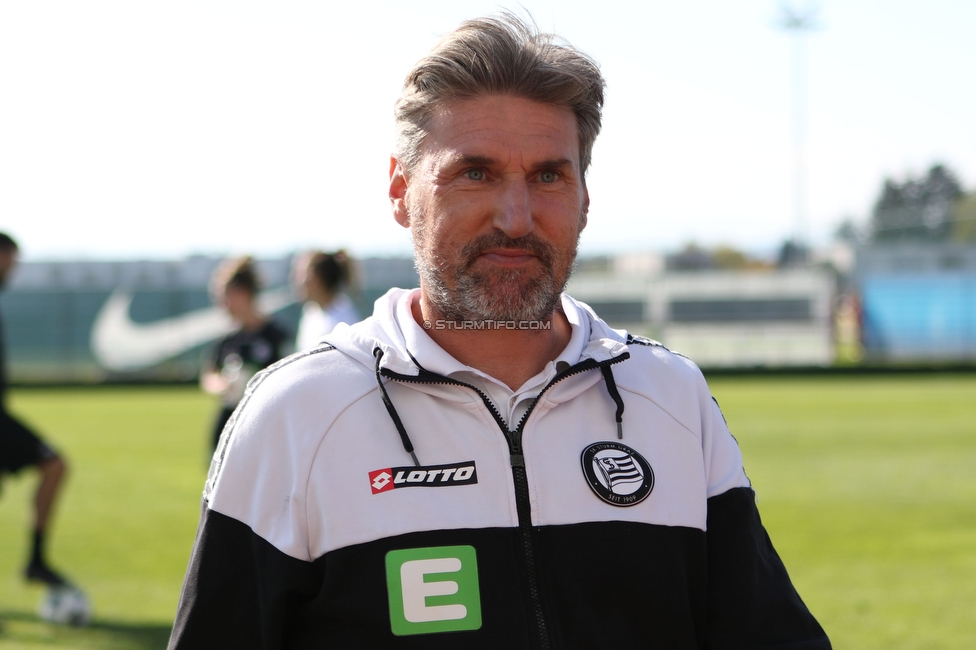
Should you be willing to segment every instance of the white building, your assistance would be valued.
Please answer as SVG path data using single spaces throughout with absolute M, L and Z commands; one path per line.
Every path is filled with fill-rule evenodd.
M 583 271 L 574 276 L 567 292 L 588 304 L 612 325 L 659 340 L 670 349 L 687 356 L 703 367 L 824 366 L 834 362 L 831 313 L 834 296 L 834 281 L 830 273 L 818 268 L 797 268 L 762 271 L 716 271 L 666 272 L 652 266 L 641 272 L 625 261 L 604 272 Z

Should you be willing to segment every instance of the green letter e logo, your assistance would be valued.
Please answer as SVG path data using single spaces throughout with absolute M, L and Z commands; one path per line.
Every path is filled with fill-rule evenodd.
M 386 556 L 386 570 L 392 632 L 397 636 L 479 629 L 482 625 L 478 573 L 475 549 L 470 546 L 450 546 L 389 551 Z

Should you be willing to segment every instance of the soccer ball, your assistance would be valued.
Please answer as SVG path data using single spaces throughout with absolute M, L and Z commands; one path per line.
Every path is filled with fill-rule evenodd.
M 91 606 L 89 600 L 81 590 L 75 586 L 61 586 L 51 587 L 42 599 L 38 607 L 38 615 L 47 622 L 77 626 L 85 626 L 89 623 L 91 614 Z

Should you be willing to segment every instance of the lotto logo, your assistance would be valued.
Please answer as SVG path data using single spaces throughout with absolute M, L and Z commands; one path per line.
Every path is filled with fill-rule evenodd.
M 369 478 L 372 495 L 402 487 L 443 487 L 476 484 L 478 480 L 474 460 L 465 462 L 431 466 L 386 468 L 369 472 Z
M 384 469 L 382 470 L 378 470 L 368 473 L 373 494 L 374 494 L 395 488 L 392 482 L 392 469 Z
M 385 559 L 392 634 L 399 636 L 479 629 L 482 624 L 477 562 L 475 549 L 470 546 L 451 546 L 397 550 L 388 552 Z

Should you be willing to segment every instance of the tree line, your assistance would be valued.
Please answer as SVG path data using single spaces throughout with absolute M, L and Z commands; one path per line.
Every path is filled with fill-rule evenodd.
M 976 241 L 976 192 L 965 192 L 956 174 L 943 164 L 934 164 L 926 173 L 918 177 L 908 176 L 901 181 L 890 178 L 885 179 L 880 195 L 876 201 L 872 211 L 868 235 L 870 241 L 877 243 L 916 241 L 944 242 L 949 241 Z

